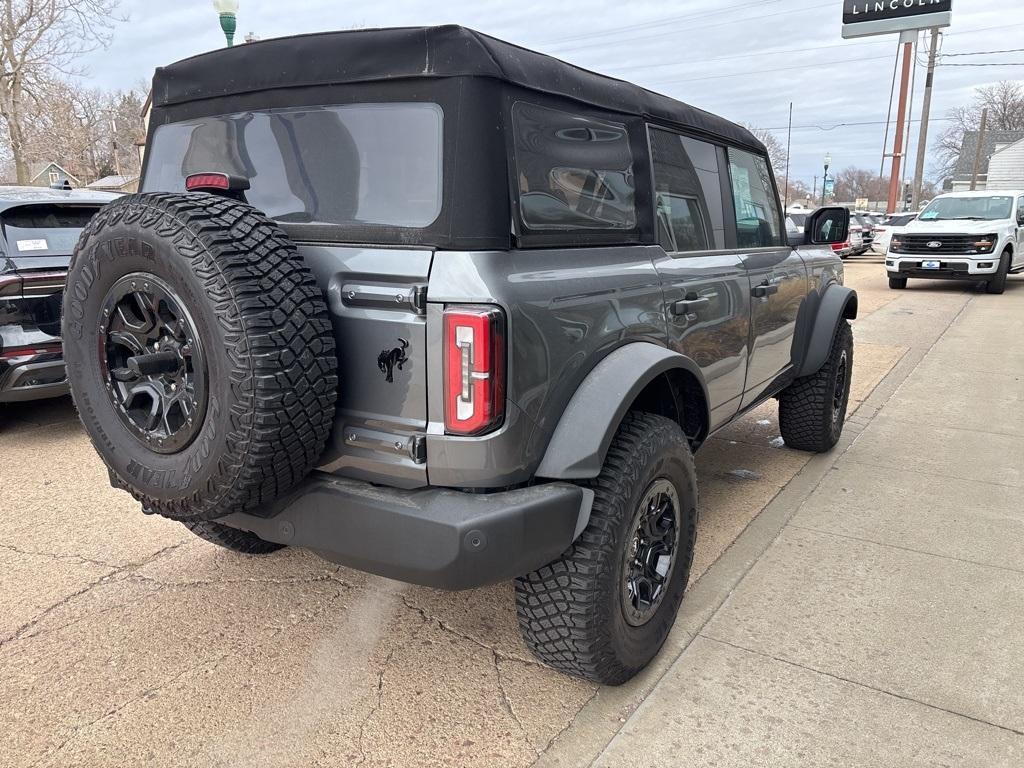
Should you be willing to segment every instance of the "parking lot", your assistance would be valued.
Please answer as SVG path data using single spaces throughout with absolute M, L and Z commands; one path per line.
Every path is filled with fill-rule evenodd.
M 0 415 L 0 565 L 5 573 L 0 602 L 0 766 L 205 765 L 529 766 L 601 763 L 616 766 L 715 754 L 722 764 L 748 765 L 752 757 L 727 748 L 745 713 L 777 708 L 776 726 L 734 741 L 745 750 L 799 748 L 801 731 L 827 732 L 826 718 L 793 715 L 819 694 L 813 674 L 886 691 L 885 706 L 900 698 L 949 711 L 951 723 L 919 722 L 922 732 L 942 733 L 970 721 L 985 766 L 1023 752 L 1024 702 L 1011 684 L 1020 680 L 1020 617 L 1000 613 L 1021 590 L 1020 504 L 1014 517 L 1008 488 L 1019 501 L 1024 430 L 1024 278 L 1012 278 L 1003 297 L 961 284 L 916 282 L 906 292 L 889 291 L 880 260 L 866 257 L 847 263 L 847 282 L 861 295 L 849 432 L 834 454 L 816 457 L 782 448 L 773 401 L 713 437 L 697 456 L 702 514 L 689 595 L 665 650 L 648 671 L 623 688 L 601 689 L 550 671 L 535 661 L 520 640 L 509 585 L 452 594 L 398 584 L 327 564 L 308 552 L 289 550 L 258 560 L 219 550 L 165 519 L 143 516 L 128 495 L 113 490 L 67 399 L 13 406 Z M 773 684 L 755 690 L 738 685 L 707 711 L 712 697 L 689 696 L 689 682 L 743 675 L 748 653 L 786 661 Z M 986 530 L 979 542 L 949 499 L 980 492 L 963 486 L 937 493 L 953 460 L 994 495 L 986 508 L 1007 511 L 980 523 Z M 970 594 L 943 600 L 958 571 L 978 562 L 1001 573 L 998 589 L 973 613 L 961 604 Z M 956 561 L 945 569 L 932 563 L 934 595 L 917 582 L 907 587 L 899 550 L 934 550 Z M 884 732 L 878 702 L 848 699 L 834 717 L 866 718 Z M 992 647 L 955 671 L 957 630 Z M 911 659 L 900 649 L 902 620 L 929 652 Z M 916 517 L 913 498 L 933 493 L 937 512 Z M 808 556 L 818 545 L 827 530 L 833 558 L 823 564 Z M 944 676 L 963 678 L 960 698 L 944 696 Z M 873 466 L 878 481 L 869 488 L 844 455 L 858 467 Z M 663 697 L 654 721 L 640 703 L 649 695 Z M 904 740 L 928 742 L 899 714 Z M 901 617 L 899 600 L 910 595 L 922 611 Z M 882 525 L 869 519 L 876 510 L 905 510 Z M 831 505 L 800 505 L 825 488 Z M 671 734 L 663 721 L 679 714 L 687 725 Z M 847 495 L 862 514 L 838 517 Z M 844 630 L 831 636 L 823 629 L 842 615 Z M 882 556 L 865 541 L 892 542 Z M 930 447 L 921 459 L 909 455 L 915 445 Z M 635 751 L 642 739 L 653 751 Z

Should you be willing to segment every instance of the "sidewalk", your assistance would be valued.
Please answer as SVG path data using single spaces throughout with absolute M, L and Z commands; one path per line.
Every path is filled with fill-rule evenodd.
M 608 692 L 604 702 L 594 702 L 542 761 L 542 765 L 656 766 L 697 765 L 734 766 L 1018 766 L 1024 763 L 1024 283 L 1016 277 L 1002 296 L 955 292 L 950 288 L 914 287 L 856 327 L 857 339 L 905 344 L 911 351 L 853 417 L 837 453 L 813 460 L 690 593 L 672 641 L 686 648 L 641 705 L 637 694 Z M 607 725 L 616 705 L 627 708 L 614 736 Z

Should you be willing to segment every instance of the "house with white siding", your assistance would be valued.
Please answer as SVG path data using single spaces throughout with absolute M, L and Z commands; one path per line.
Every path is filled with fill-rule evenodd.
M 1024 138 L 1013 143 L 998 145 L 990 158 L 985 189 L 992 190 L 1017 190 L 1024 189 Z

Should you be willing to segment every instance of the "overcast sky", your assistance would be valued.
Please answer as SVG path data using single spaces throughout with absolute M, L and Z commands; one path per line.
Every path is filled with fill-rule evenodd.
M 240 0 L 237 39 L 251 31 L 264 38 L 335 29 L 458 23 L 609 75 L 623 78 L 734 120 L 772 129 L 785 142 L 789 103 L 794 101 L 793 176 L 810 184 L 828 151 L 837 170 L 851 165 L 879 169 L 897 38 L 891 35 L 844 42 L 840 36 L 842 0 L 687 0 L 683 2 L 585 0 L 497 2 L 488 0 L 438 2 L 330 0 Z M 85 62 L 92 82 L 105 87 L 127 88 L 152 77 L 153 68 L 224 44 L 211 0 L 178 0 L 166 3 L 149 0 L 122 0 L 121 11 L 130 21 L 117 27 L 110 49 L 91 54 Z M 943 54 L 1024 48 L 1024 17 L 1017 0 L 955 0 L 952 25 L 943 37 Z M 941 67 L 936 76 L 933 116 L 940 118 L 951 108 L 968 102 L 974 86 L 1009 79 L 1024 80 L 1024 66 Z M 949 59 L 948 63 L 1024 63 L 1024 52 Z M 918 70 L 914 117 L 918 117 L 925 75 L 923 65 Z M 910 152 L 914 156 L 918 126 L 914 122 Z M 881 124 L 843 127 L 832 126 L 852 122 Z M 940 132 L 947 123 L 937 122 L 932 129 Z

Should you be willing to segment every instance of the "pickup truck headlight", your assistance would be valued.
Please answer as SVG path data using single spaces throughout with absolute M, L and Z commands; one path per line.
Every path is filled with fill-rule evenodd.
M 890 241 L 889 250 L 893 252 L 900 252 L 902 249 L 902 238 L 898 235 L 893 235 Z
M 974 250 L 978 253 L 991 253 L 995 247 L 998 241 L 998 236 L 994 234 L 980 237 L 974 242 L 971 244 Z

